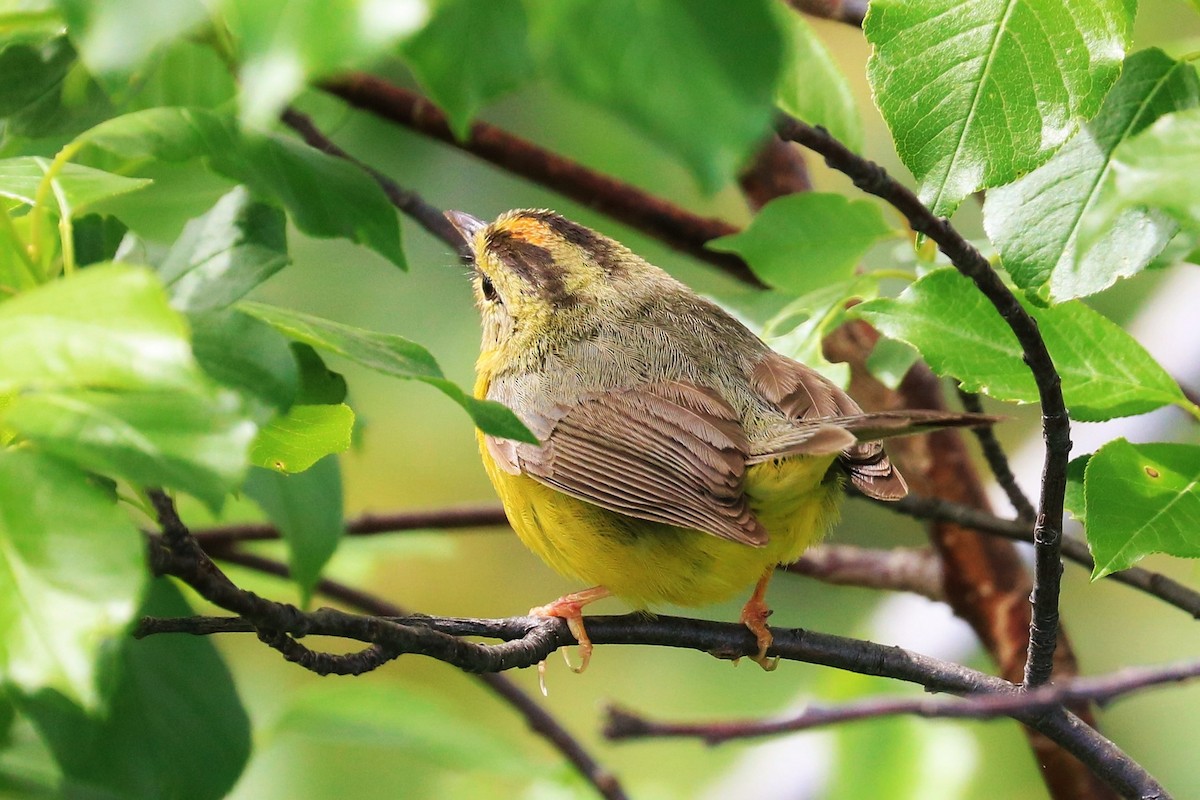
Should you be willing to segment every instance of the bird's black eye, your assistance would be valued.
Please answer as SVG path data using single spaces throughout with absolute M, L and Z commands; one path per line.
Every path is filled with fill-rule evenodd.
M 499 300 L 499 296 L 490 278 L 485 275 L 481 275 L 481 290 L 486 300 L 490 302 L 494 302 Z

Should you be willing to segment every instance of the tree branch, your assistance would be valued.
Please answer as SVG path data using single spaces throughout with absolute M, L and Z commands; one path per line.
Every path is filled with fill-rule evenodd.
M 475 676 L 513 707 L 526 721 L 530 728 L 543 737 L 556 749 L 608 800 L 628 800 L 623 788 L 612 773 L 596 761 L 554 717 L 502 674 L 489 673 Z M 377 668 L 400 654 L 374 643 L 370 647 L 348 656 L 333 656 L 315 653 L 299 646 L 288 634 L 304 635 L 298 632 L 276 631 L 264 635 L 257 626 L 244 618 L 237 618 L 251 631 L 280 652 L 290 661 L 319 674 L 360 674 Z M 164 548 L 157 537 L 150 537 L 151 565 L 156 574 L 174 574 L 200 590 L 183 576 L 192 572 L 186 561 L 198 551 L 207 559 L 197 546 L 194 552 L 186 543 L 187 538 L 196 543 L 180 520 L 169 497 L 159 492 L 152 495 L 161 520 L 165 518 L 164 541 L 168 527 L 174 540 L 183 542 L 182 555 L 171 547 Z M 377 617 L 398 617 L 403 615 L 403 610 L 372 595 L 327 579 L 321 579 L 315 588 L 318 592 Z M 253 554 L 230 549 L 222 558 L 228 562 L 286 579 L 291 572 L 285 564 Z M 138 637 L 153 634 L 154 622 L 144 620 L 133 633 Z M 295 610 L 291 607 L 257 598 L 260 602 Z M 255 596 L 229 583 L 241 594 Z
M 1035 323 L 978 250 L 962 237 L 947 219 L 935 217 L 906 186 L 891 178 L 882 167 L 852 152 L 825 131 L 785 115 L 778 116 L 776 128 L 782 138 L 796 142 L 822 155 L 830 167 L 848 175 L 859 189 L 885 200 L 905 216 L 913 230 L 932 239 L 960 272 L 973 281 L 1014 332 L 1038 388 L 1043 420 L 1043 436 L 1046 448 L 1038 517 L 1034 528 L 1035 568 L 1028 652 L 1024 684 L 1032 688 L 1050 680 L 1058 629 L 1058 604 L 1062 564 L 1059 556 L 1068 457 L 1070 449 L 1070 424 L 1061 389 L 1061 381 Z
M 473 673 L 533 666 L 573 640 L 564 621 L 557 618 L 519 617 L 490 619 L 413 616 L 395 618 L 361 617 L 326 608 L 305 614 L 290 634 L 333 636 L 373 644 L 390 658 L 409 653 L 429 656 Z M 1012 693 L 1019 688 L 1005 680 L 959 665 L 898 648 L 806 630 L 777 628 L 769 655 L 920 684 L 930 691 L 970 694 Z M 631 614 L 622 616 L 589 616 L 588 632 L 594 644 L 652 645 L 700 650 L 726 659 L 757 653 L 757 641 L 744 625 L 672 617 Z M 1130 797 L 1167 797 L 1165 791 L 1153 778 L 1114 745 L 1057 704 L 1050 709 L 1016 710 L 1009 715 L 1040 731 L 1080 759 L 1118 791 Z M 176 620 L 144 619 L 135 634 L 144 636 L 172 632 L 200 635 L 256 628 L 252 622 L 235 618 L 219 619 L 195 617 Z M 499 639 L 501 644 L 481 644 L 458 640 L 459 635 Z
M 1050 710 L 1068 703 L 1089 702 L 1105 703 L 1151 687 L 1188 681 L 1200 676 L 1200 660 L 1155 667 L 1128 668 L 1107 675 L 1073 679 L 1065 683 L 1024 691 L 1017 687 L 1005 692 L 976 694 L 963 697 L 879 697 L 832 707 L 810 705 L 800 712 L 775 719 L 685 723 L 655 722 L 629 710 L 611 707 L 604 732 L 609 739 L 681 737 L 699 738 L 712 745 L 732 740 L 795 732 L 831 725 L 897 715 L 912 715 L 928 718 L 960 718 L 985 720 Z
M 697 216 L 647 192 L 593 170 L 485 122 L 474 122 L 464 140 L 455 139 L 443 112 L 421 95 L 365 73 L 349 73 L 327 81 L 320 87 L 355 107 L 477 156 L 513 174 L 524 177 L 652 236 L 751 285 L 762 285 L 739 257 L 704 249 L 704 243 L 710 239 L 737 232 L 737 228 L 722 220 Z

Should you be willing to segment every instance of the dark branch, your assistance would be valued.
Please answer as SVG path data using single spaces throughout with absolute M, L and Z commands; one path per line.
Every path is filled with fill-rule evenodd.
M 1084 702 L 1104 703 L 1151 687 L 1190 680 L 1200 676 L 1200 662 L 1193 661 L 1158 667 L 1129 668 L 1107 675 L 1088 678 L 1077 678 L 1065 683 L 1026 691 L 1017 688 L 1001 693 L 986 693 L 962 697 L 879 697 L 834 707 L 810 706 L 798 713 L 768 720 L 674 723 L 655 722 L 625 709 L 611 708 L 604 732 L 609 739 L 680 737 L 698 737 L 710 745 L 732 740 L 795 732 L 831 725 L 895 715 L 914 715 L 927 718 L 962 718 L 983 720 L 1046 711 L 1065 704 Z
M 737 228 L 721 220 L 698 216 L 640 189 L 595 171 L 487 123 L 474 122 L 464 140 L 455 139 L 444 114 L 423 96 L 368 74 L 351 73 L 326 81 L 322 88 L 353 106 L 470 153 L 517 175 L 549 188 L 654 237 L 751 285 L 762 285 L 742 260 L 732 255 L 704 249 L 704 243 L 717 237 L 737 232 Z
M 1036 518 L 1036 512 L 1032 504 L 1018 485 L 1006 455 L 996 436 L 993 426 L 981 426 L 972 430 L 980 445 L 985 458 L 998 484 L 1003 490 L 1017 514 L 1018 520 L 1028 525 L 1032 525 Z M 965 411 L 975 413 L 983 413 L 982 404 L 978 395 L 959 389 L 958 393 Z
M 494 692 L 524 718 L 530 729 L 540 735 L 565 757 L 597 790 L 600 795 L 608 800 L 626 800 L 627 795 L 615 775 L 592 757 L 577 739 L 551 714 L 536 700 L 530 696 L 503 674 L 486 673 L 472 676 Z M 315 588 L 316 592 L 365 613 L 381 617 L 410 617 L 401 608 L 374 595 L 329 579 L 320 579 Z M 290 570 L 285 563 L 231 548 L 220 557 L 224 561 L 285 579 L 290 578 Z
M 427 655 L 472 673 L 533 666 L 573 640 L 564 621 L 556 618 L 517 617 L 504 619 L 449 618 L 416 616 L 396 618 L 361 617 L 326 608 L 306 614 L 297 626 L 310 635 L 336 636 L 379 646 L 390 658 L 405 653 Z M 1017 687 L 1003 679 L 896 647 L 798 629 L 775 629 L 771 656 L 916 683 L 931 691 L 967 694 L 1014 692 Z M 699 650 L 727 659 L 756 653 L 755 636 L 743 625 L 673 617 L 633 614 L 617 617 L 589 616 L 588 631 L 594 644 L 652 645 Z M 1137 797 L 1166 797 L 1165 792 L 1149 774 L 1093 729 L 1078 722 L 1074 716 L 1057 705 L 1050 709 L 1012 711 L 1011 716 L 1044 733 L 1077 757 L 1120 792 Z M 144 619 L 138 630 L 139 636 L 170 631 L 207 634 L 224 625 L 240 630 L 244 621 L 219 622 L 205 618 L 187 618 L 176 621 Z M 461 641 L 457 636 L 473 636 L 500 640 L 500 644 L 483 644 Z
M 990 301 L 1015 334 L 1038 389 L 1043 419 L 1043 435 L 1046 447 L 1039 512 L 1034 529 L 1035 569 L 1029 647 L 1025 670 L 1025 685 L 1033 687 L 1046 683 L 1050 677 L 1057 637 L 1061 570 L 1060 549 L 1068 457 L 1070 449 L 1070 422 L 1062 395 L 1060 378 L 1034 321 L 983 256 L 944 218 L 935 217 L 911 190 L 889 176 L 882 167 L 852 152 L 823 129 L 813 127 L 785 115 L 779 116 L 776 127 L 781 138 L 794 141 L 822 155 L 829 166 L 850 177 L 858 188 L 885 200 L 905 216 L 913 230 L 932 239 L 953 264 Z

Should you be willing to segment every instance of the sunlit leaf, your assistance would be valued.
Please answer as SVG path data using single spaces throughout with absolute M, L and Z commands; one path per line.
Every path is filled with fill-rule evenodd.
M 22 703 L 22 711 L 33 719 L 64 774 L 63 796 L 100 799 L 153 800 L 169 797 L 179 800 L 219 800 L 229 792 L 249 758 L 251 746 L 249 721 L 236 692 L 232 677 L 210 638 L 162 634 L 137 641 L 123 640 L 118 663 L 112 669 L 110 696 L 105 714 L 89 715 L 62 697 L 45 692 Z M 166 580 L 152 581 L 145 605 L 138 610 L 145 616 L 182 617 L 193 613 L 177 588 Z
M 17 389 L 80 388 L 156 389 L 193 386 L 199 374 L 188 345 L 186 326 L 182 317 L 170 308 L 161 283 L 150 270 L 122 265 L 99 265 L 0 303 L 0 392 Z
M 122 477 L 140 485 L 161 485 L 190 492 L 215 510 L 220 507 L 226 494 L 239 486 L 246 469 L 248 451 L 257 429 L 245 415 L 240 398 L 233 391 L 195 392 L 115 392 L 80 390 L 35 393 L 19 397 L 5 412 L 4 422 L 45 451 L 75 462 L 95 472 Z
M 855 307 L 852 313 L 869 321 L 884 334 L 915 346 L 934 370 L 957 378 L 966 390 L 980 392 L 1004 401 L 1034 402 L 1039 396 L 1015 335 L 988 300 L 968 280 L 952 269 L 940 269 L 921 278 L 898 298 L 877 299 Z M 1073 419 L 1094 421 L 1147 412 L 1170 403 L 1190 407 L 1178 384 L 1127 332 L 1077 300 L 1050 308 L 1030 308 L 1062 381 L 1062 392 Z
M 336 550 L 344 531 L 342 478 L 337 457 L 332 455 L 321 459 L 304 472 L 289 475 L 266 469 L 251 469 L 244 488 L 245 493 L 259 505 L 281 532 L 288 547 L 291 576 L 300 588 L 306 605 L 323 568 Z
M 1123 142 L 1114 152 L 1110 171 L 1101 187 L 1100 197 L 1084 218 L 1080 240 L 1089 244 L 1100 240 L 1107 230 L 1130 209 L 1147 207 L 1165 212 L 1188 230 L 1194 238 L 1200 235 L 1200 197 L 1194 178 L 1200 168 L 1200 107 L 1164 115 L 1140 134 Z
M 1087 539 L 1096 564 L 1092 578 L 1096 579 L 1131 566 L 1146 555 L 1160 553 L 1189 558 L 1200 558 L 1200 447 L 1183 444 L 1132 444 L 1124 439 L 1117 439 L 1101 447 L 1087 462 L 1084 483 Z
M 159 271 L 170 292 L 173 306 L 185 311 L 198 312 L 222 308 L 234 302 L 288 264 L 285 215 L 278 209 L 256 201 L 244 187 L 237 187 L 219 201 L 208 214 L 189 223 L 160 266 Z
M 93 74 L 130 73 L 157 47 L 208 18 L 205 6 L 198 0 L 79 0 L 59 0 L 59 6 L 63 11 L 73 39 L 77 44 L 81 57 Z
M 254 465 L 286 473 L 298 473 L 306 470 L 326 455 L 344 452 L 350 447 L 355 415 L 346 404 L 325 404 L 321 405 L 295 405 L 285 414 L 274 419 L 260 431 L 250 451 L 250 460 Z
M 49 687 L 86 706 L 95 707 L 100 700 L 95 667 L 106 640 L 117 634 L 132 618 L 145 575 L 142 535 L 104 491 L 92 485 L 83 472 L 48 457 L 4 449 L 0 453 L 0 575 L 0 681 L 30 694 Z
M 79 214 L 95 202 L 139 189 L 150 184 L 149 180 L 130 178 L 72 163 L 61 165 L 51 183 L 52 189 L 44 199 L 46 203 L 58 205 L 67 215 Z M 51 165 L 50 159 L 27 156 L 0 160 L 0 197 L 6 197 L 28 205 L 34 205 L 37 200 L 37 193 Z
M 807 192 L 782 196 L 767 203 L 758 213 L 745 231 L 708 242 L 706 246 L 714 250 L 736 253 L 746 261 L 758 277 L 776 289 L 794 294 L 804 294 L 851 277 L 859 260 L 874 243 L 893 234 L 876 205 L 866 200 L 851 201 L 843 195 Z
M 788 304 L 763 327 L 762 337 L 773 349 L 814 369 L 839 386 L 847 387 L 850 377 L 849 365 L 842 363 L 831 363 L 824 357 L 823 342 L 825 336 L 842 323 L 846 315 L 846 306 L 851 300 L 866 299 L 876 296 L 878 289 L 877 283 L 869 277 L 858 277 L 832 284 L 797 298 Z
M 273 122 L 287 102 L 304 88 L 310 78 L 319 78 L 362 63 L 391 47 L 395 42 L 419 28 L 426 19 L 428 5 L 420 0 L 222 0 L 224 18 L 238 42 L 240 57 L 241 117 L 255 126 L 265 126 Z
M 494 99 L 531 80 L 534 74 L 534 64 L 528 48 L 526 12 L 521 0 L 448 0 L 437 5 L 434 15 L 427 25 L 403 45 L 402 52 L 414 75 L 429 97 L 445 112 L 456 136 L 463 139 L 476 112 Z
M 1162 214 L 1130 207 L 1112 222 L 1108 231 L 1082 255 L 1075 246 L 1082 220 L 1094 204 L 1109 170 L 1113 151 L 1163 114 L 1200 104 L 1200 81 L 1192 64 L 1174 61 L 1155 48 L 1131 56 L 1096 117 L 1043 166 L 1013 183 L 988 192 L 984 219 L 989 235 L 1000 249 L 1003 265 L 1018 286 L 1058 301 L 1089 295 L 1141 270 L 1162 250 L 1177 226 Z
M 556 0 L 529 5 L 533 38 L 548 62 L 550 71 L 576 95 L 622 118 L 683 160 L 705 190 L 712 192 L 728 182 L 768 132 L 776 82 L 783 64 L 783 38 L 766 0 L 740 0 L 733 18 L 726 0 L 609 0 L 600 4 L 586 0 Z
M 1042 164 L 1098 110 L 1106 93 L 1119 73 L 1132 26 L 1135 0 L 937 0 L 872 0 L 863 28 L 874 49 L 867 69 L 876 102 L 890 128 L 900 157 L 920 182 L 920 199 L 939 216 L 952 214 L 964 197 L 978 190 L 1007 183 Z
M 288 336 L 317 348 L 336 353 L 369 368 L 398 378 L 419 380 L 437 388 L 463 407 L 482 431 L 499 437 L 531 442 L 537 441 L 511 410 L 500 404 L 470 397 L 456 384 L 445 378 L 432 355 L 420 345 L 397 335 L 369 331 L 277 307 L 242 301 L 240 309 L 269 323 Z

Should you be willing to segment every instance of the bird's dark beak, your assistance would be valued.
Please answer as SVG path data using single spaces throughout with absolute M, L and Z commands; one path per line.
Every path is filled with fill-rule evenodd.
M 464 212 L 454 210 L 450 210 L 445 212 L 446 217 L 469 245 L 473 240 L 476 233 L 480 230 L 486 227 L 486 223 Z

